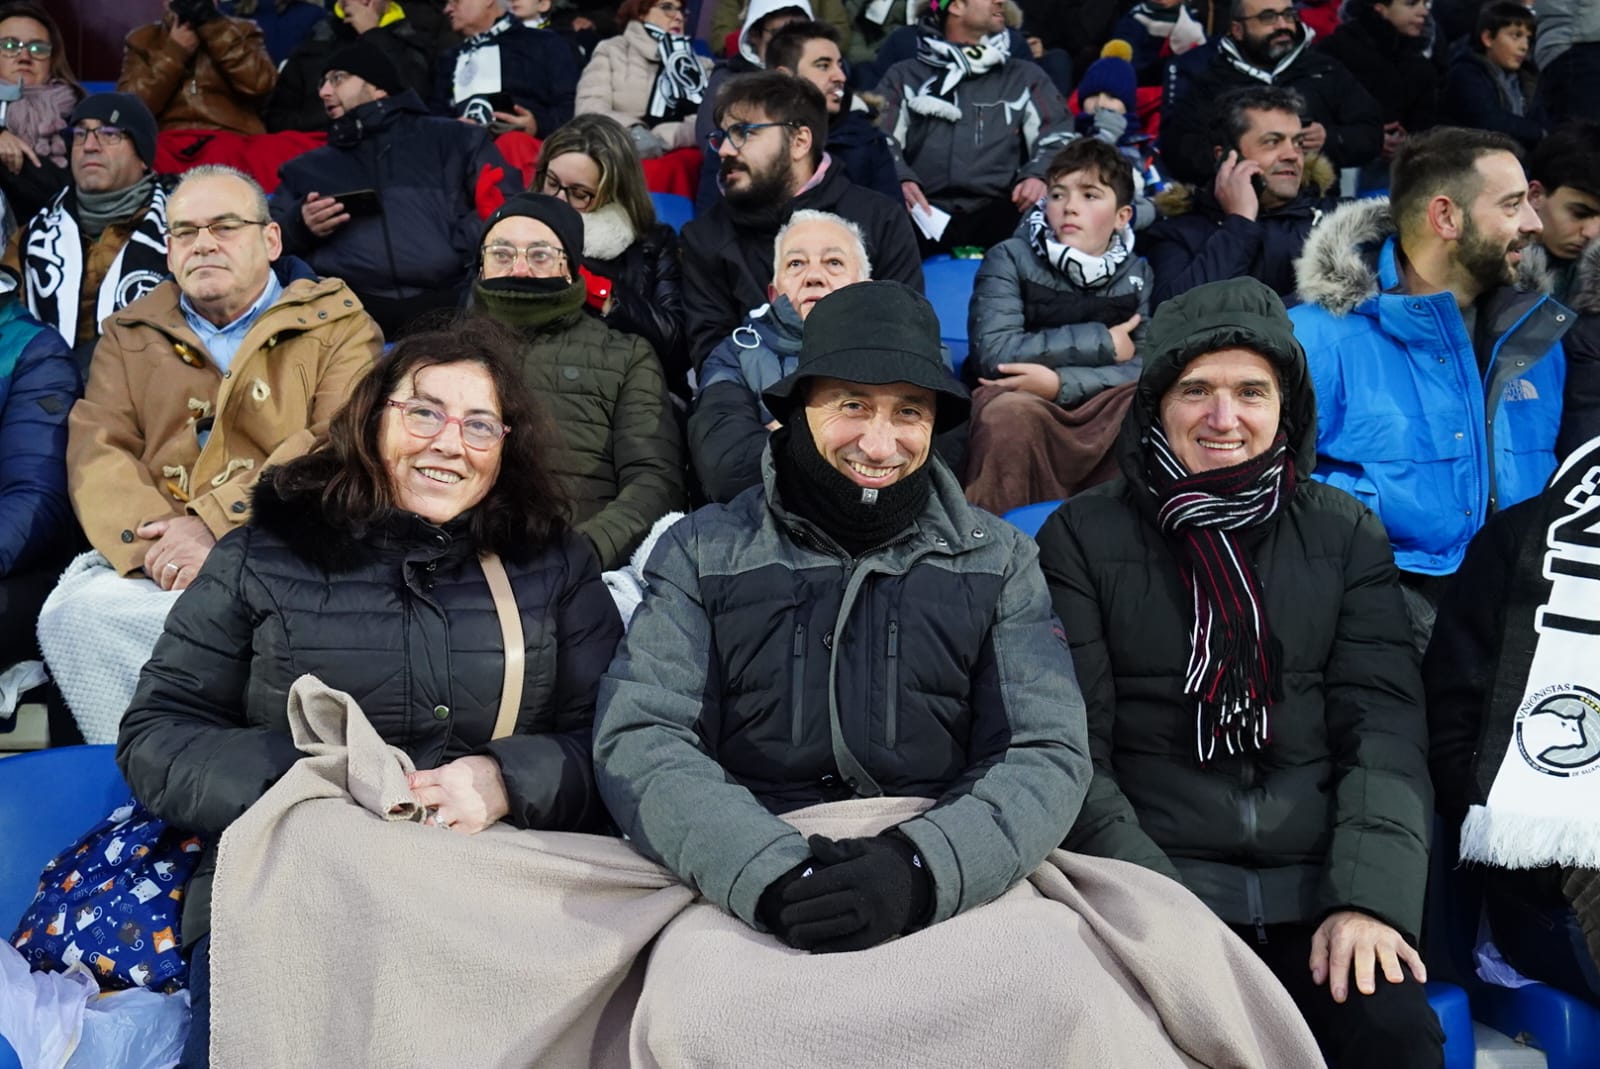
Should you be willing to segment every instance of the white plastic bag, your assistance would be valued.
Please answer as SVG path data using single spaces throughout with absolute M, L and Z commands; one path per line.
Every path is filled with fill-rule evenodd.
M 32 972 L 20 953 L 8 943 L 0 942 L 0 1035 L 11 1045 L 23 1069 L 62 1069 L 79 1044 L 82 1035 L 87 1003 L 99 994 L 96 981 L 81 968 L 64 974 Z
M 81 1042 L 66 1065 L 66 1069 L 170 1069 L 179 1060 L 190 1023 L 189 993 L 185 990 L 168 996 L 138 987 L 106 995 L 87 1006 L 84 1016 Z

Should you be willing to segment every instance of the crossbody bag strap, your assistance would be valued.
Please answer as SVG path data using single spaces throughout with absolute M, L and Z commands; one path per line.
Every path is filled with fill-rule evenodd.
M 485 553 L 479 557 L 493 599 L 502 634 L 504 650 L 504 677 L 499 709 L 492 737 L 497 739 L 511 735 L 519 712 L 523 690 L 525 663 L 525 637 L 520 616 L 506 569 L 497 554 Z

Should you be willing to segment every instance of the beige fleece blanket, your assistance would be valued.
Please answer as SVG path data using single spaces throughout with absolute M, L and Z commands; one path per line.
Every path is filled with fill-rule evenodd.
M 305 758 L 223 835 L 212 902 L 212 1065 L 218 1069 L 302 1069 L 307 1066 L 436 1067 L 806 1066 L 1253 1067 L 1281 1069 L 1322 1065 L 1317 1047 L 1286 994 L 1253 954 L 1182 887 L 1138 867 L 1056 851 L 1029 879 L 992 903 L 870 952 L 813 956 L 792 950 L 717 910 L 620 840 L 496 827 L 470 839 L 419 823 L 404 779 L 410 762 L 376 735 L 351 699 L 307 676 L 291 692 L 289 716 Z M 873 833 L 909 818 L 928 802 L 892 798 L 820 805 L 789 816 L 802 831 L 840 837 Z

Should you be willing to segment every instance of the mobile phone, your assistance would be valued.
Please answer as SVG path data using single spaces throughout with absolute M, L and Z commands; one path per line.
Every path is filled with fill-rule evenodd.
M 383 211 L 377 192 L 371 189 L 362 189 L 334 195 L 333 199 L 342 204 L 345 211 L 353 218 L 376 215 Z
M 1223 146 L 1217 146 L 1221 151 L 1216 155 L 1214 167 L 1214 174 L 1219 173 L 1223 164 L 1227 160 L 1229 153 L 1236 153 L 1240 162 L 1245 159 L 1244 154 L 1235 147 Z M 1266 181 L 1264 175 L 1257 173 L 1250 178 L 1252 186 L 1258 198 L 1262 196 L 1266 189 Z

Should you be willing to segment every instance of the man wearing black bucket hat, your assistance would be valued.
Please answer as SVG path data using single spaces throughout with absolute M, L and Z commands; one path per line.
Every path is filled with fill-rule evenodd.
M 1278 295 L 1254 278 L 1204 284 L 1165 302 L 1150 322 L 1141 376 L 1115 450 L 1124 478 L 1074 496 L 1038 533 L 1041 563 L 1085 688 L 1095 778 L 1065 849 L 1137 863 L 1182 882 L 1242 937 L 1282 981 L 1336 1067 L 1442 1066 L 1441 1033 L 1423 992 L 1427 973 L 1415 948 L 1421 921 L 1432 805 L 1419 669 L 1388 538 L 1374 513 L 1351 497 L 1309 477 L 1317 459 L 1316 405 L 1306 358 Z
M 79 101 L 69 118 L 71 184 L 17 231 L 4 261 L 23 276 L 22 296 L 31 313 L 57 330 L 75 350 L 81 367 L 86 367 L 103 320 L 154 288 L 166 275 L 165 203 L 170 181 L 153 174 L 157 135 L 156 121 L 144 103 L 131 94 L 102 92 Z
M 647 594 L 600 692 L 596 732 L 597 777 L 606 804 L 635 847 L 666 865 L 720 908 L 792 946 L 815 952 L 865 949 L 991 900 L 1029 873 L 1059 841 L 1077 812 L 1088 778 L 1083 705 L 1030 541 L 1011 526 L 966 504 L 956 478 L 930 448 L 933 434 L 967 419 L 968 396 L 942 366 L 937 318 L 922 296 L 896 282 L 864 282 L 829 293 L 810 312 L 796 371 L 764 392 L 764 401 L 783 426 L 772 434 L 763 463 L 763 484 L 669 527 L 644 568 Z M 886 796 L 934 798 L 929 810 L 874 837 L 839 840 L 803 837 L 777 815 L 819 802 Z

